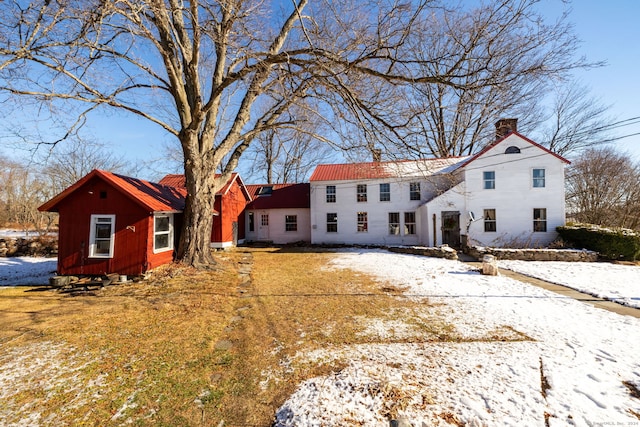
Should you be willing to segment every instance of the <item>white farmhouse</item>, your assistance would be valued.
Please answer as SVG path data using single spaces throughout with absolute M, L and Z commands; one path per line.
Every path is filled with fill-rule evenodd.
M 555 227 L 565 224 L 564 166 L 570 162 L 516 132 L 517 119 L 504 119 L 496 122 L 497 134 L 496 140 L 474 156 L 441 159 L 318 165 L 310 179 L 311 242 L 315 244 L 339 244 L 414 245 L 436 246 L 444 243 L 457 248 L 466 239 L 471 245 L 536 247 L 548 245 L 556 236 Z

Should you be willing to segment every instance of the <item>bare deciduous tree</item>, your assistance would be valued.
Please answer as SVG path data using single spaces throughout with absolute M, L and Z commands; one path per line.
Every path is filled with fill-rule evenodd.
M 313 111 L 333 124 L 344 122 L 366 130 L 365 146 L 371 149 L 374 141 L 405 141 L 404 149 L 414 149 L 401 132 L 410 120 L 399 120 L 389 101 L 402 102 L 415 84 L 433 84 L 457 90 L 519 84 L 518 75 L 555 75 L 583 63 L 573 59 L 575 40 L 563 23 L 544 25 L 532 10 L 535 0 L 495 0 L 465 15 L 451 15 L 435 1 L 398 2 L 346 0 L 342 2 L 298 0 L 287 3 L 240 0 L 59 0 L 27 5 L 18 0 L 0 2 L 0 92 L 34 99 L 51 108 L 78 109 L 71 128 L 79 126 L 90 111 L 108 107 L 128 112 L 157 124 L 181 142 L 188 195 L 178 257 L 191 265 L 205 265 L 213 262 L 209 248 L 214 196 L 233 171 L 244 152 L 260 134 L 282 127 L 296 127 L 293 106 Z M 504 38 L 507 29 L 517 36 Z M 433 16 L 441 17 L 435 27 Z
M 633 163 L 627 155 L 607 146 L 598 148 L 589 148 L 582 152 L 580 156 L 573 161 L 567 173 L 567 204 L 569 215 L 579 222 L 608 226 L 626 227 L 636 229 L 640 226 L 640 188 L 638 184 L 640 180 L 640 166 Z
M 570 153 L 579 151 L 585 148 L 600 144 L 610 138 L 608 129 L 614 120 L 606 116 L 609 107 L 596 98 L 590 95 L 589 89 L 575 82 L 571 82 L 567 85 L 559 88 L 556 92 L 551 109 L 552 117 L 549 124 L 542 137 L 542 141 L 548 148 L 557 153 L 565 156 Z
M 108 146 L 97 141 L 87 140 L 77 137 L 60 142 L 55 150 L 48 151 L 39 163 L 42 167 L 42 173 L 46 178 L 54 194 L 62 191 L 73 184 L 94 169 L 101 169 L 119 173 L 127 173 L 131 167 L 129 163 L 122 155 L 118 156 L 109 150 Z

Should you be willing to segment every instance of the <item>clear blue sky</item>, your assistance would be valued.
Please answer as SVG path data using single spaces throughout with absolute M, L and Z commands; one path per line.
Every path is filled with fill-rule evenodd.
M 560 0 L 543 0 L 540 5 L 541 11 L 551 19 L 559 16 L 563 9 L 569 7 L 572 11 L 569 20 L 575 24 L 575 33 L 583 42 L 581 49 L 575 54 L 586 56 L 588 60 L 608 62 L 605 67 L 576 73 L 581 82 L 590 88 L 593 95 L 600 98 L 604 104 L 612 106 L 610 114 L 619 120 L 623 120 L 640 116 L 640 83 L 638 77 L 640 73 L 640 26 L 637 21 L 640 16 L 640 0 L 576 0 L 567 5 Z M 161 158 L 163 146 L 174 140 L 158 127 L 143 120 L 120 114 L 105 116 L 94 115 L 88 126 L 96 138 L 104 142 L 113 143 L 114 148 L 125 153 L 133 159 L 152 160 Z M 619 139 L 614 144 L 631 155 L 635 160 L 640 161 L 640 135 Z M 621 127 L 615 131 L 617 136 L 640 133 L 640 123 L 634 125 Z M 148 175 L 139 177 L 151 179 L 156 177 Z
M 611 115 L 621 120 L 640 116 L 640 26 L 638 22 L 640 15 L 640 0 L 575 0 L 568 6 L 571 10 L 570 21 L 574 23 L 575 34 L 583 41 L 582 49 L 576 54 L 584 55 L 590 60 L 608 62 L 604 67 L 576 73 L 581 82 L 590 88 L 593 95 L 601 99 L 605 105 L 611 105 Z M 616 146 L 632 155 L 636 161 L 640 161 L 640 134 L 615 141 Z M 545 0 L 541 6 L 551 17 L 558 16 L 562 9 L 562 3 L 556 0 Z M 640 124 L 619 127 L 615 132 L 620 136 L 640 133 Z

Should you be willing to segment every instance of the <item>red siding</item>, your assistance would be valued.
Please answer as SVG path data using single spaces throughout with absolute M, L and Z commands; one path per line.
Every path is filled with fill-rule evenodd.
M 108 183 L 98 178 L 93 178 L 64 199 L 59 208 L 60 236 L 58 262 L 58 273 L 65 275 L 97 275 L 111 273 L 138 275 L 149 269 L 166 262 L 170 262 L 173 256 L 173 250 L 153 255 L 152 229 L 153 215 Z M 92 214 L 115 215 L 115 237 L 113 258 L 89 258 L 90 219 Z M 106 198 L 100 197 L 106 193 Z
M 245 238 L 244 214 L 243 214 L 247 201 L 245 193 L 239 184 L 237 180 L 234 180 L 230 187 L 224 194 L 216 196 L 214 207 L 220 215 L 214 217 L 212 233 L 212 243 L 217 244 L 224 244 L 233 242 L 233 223 L 237 222 L 237 238 L 241 240 Z

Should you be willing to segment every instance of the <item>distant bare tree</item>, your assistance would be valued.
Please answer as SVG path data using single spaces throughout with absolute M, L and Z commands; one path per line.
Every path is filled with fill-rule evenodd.
M 609 139 L 610 135 L 608 130 L 614 119 L 607 116 L 610 107 L 605 105 L 598 99 L 590 95 L 588 88 L 573 81 L 564 86 L 559 87 L 554 98 L 551 110 L 552 116 L 540 142 L 556 153 L 566 156 L 567 154 L 600 144 Z
M 579 222 L 608 226 L 614 226 L 638 229 L 640 224 L 640 166 L 633 163 L 627 155 L 617 151 L 611 147 L 607 146 L 598 148 L 589 148 L 582 152 L 578 158 L 573 161 L 567 172 L 567 205 L 570 215 Z
M 389 154 L 444 157 L 466 155 L 476 152 L 493 139 L 495 132 L 493 125 L 499 117 L 520 117 L 519 129 L 527 132 L 539 126 L 545 117 L 542 102 L 551 88 L 549 83 L 565 76 L 568 70 L 577 65 L 587 65 L 584 60 L 571 59 L 579 43 L 571 34 L 570 25 L 565 14 L 556 22 L 546 23 L 537 10 L 539 3 L 534 1 L 491 1 L 477 7 L 431 8 L 428 18 L 421 22 L 420 37 L 412 41 L 416 57 L 416 65 L 422 74 L 437 76 L 455 76 L 455 86 L 446 81 L 420 82 L 413 85 L 389 88 L 360 88 L 365 93 L 373 92 L 373 97 L 362 100 L 354 96 L 352 114 L 347 116 L 351 124 L 351 134 L 361 142 L 364 150 L 380 145 Z
M 519 75 L 551 77 L 585 63 L 574 58 L 576 40 L 563 22 L 544 24 L 534 10 L 537 0 L 491 0 L 479 9 L 456 13 L 445 9 L 446 1 L 420 0 L 416 2 L 300 0 L 282 3 L 257 0 L 136 0 L 47 1 L 32 5 L 18 0 L 0 1 L 0 92 L 35 100 L 54 111 L 77 111 L 70 128 L 82 125 L 88 113 L 104 107 L 124 111 L 153 122 L 181 142 L 188 195 L 177 256 L 193 266 L 214 263 L 209 247 L 214 195 L 235 169 L 241 156 L 260 134 L 277 128 L 297 126 L 286 113 L 294 105 L 314 111 L 338 128 L 346 122 L 344 139 L 372 150 L 374 142 L 403 141 L 401 149 L 416 152 L 411 139 L 404 138 L 412 117 L 399 119 L 397 111 L 415 84 L 449 86 L 459 91 L 500 85 L 517 87 Z
M 62 191 L 73 184 L 94 169 L 101 169 L 117 173 L 126 173 L 131 166 L 123 155 L 117 156 L 110 150 L 108 146 L 97 141 L 86 140 L 78 137 L 59 142 L 57 147 L 47 153 L 39 163 L 43 166 L 42 173 L 46 178 L 54 194 Z
M 25 230 L 47 230 L 53 223 L 54 215 L 40 212 L 36 209 L 53 195 L 47 183 L 38 172 L 28 165 L 0 157 L 0 225 L 19 228 Z

